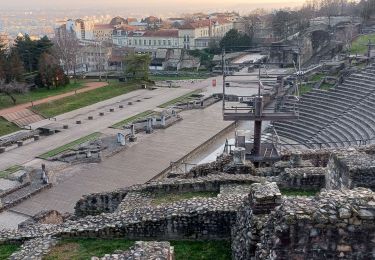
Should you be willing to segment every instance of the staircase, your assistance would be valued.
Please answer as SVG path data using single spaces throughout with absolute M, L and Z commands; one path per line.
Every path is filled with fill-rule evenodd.
M 8 121 L 13 123 L 20 127 L 23 127 L 42 120 L 44 119 L 41 115 L 37 114 L 32 111 L 28 109 L 22 109 L 22 110 L 15 112 L 6 114 L 2 116 L 2 117 Z

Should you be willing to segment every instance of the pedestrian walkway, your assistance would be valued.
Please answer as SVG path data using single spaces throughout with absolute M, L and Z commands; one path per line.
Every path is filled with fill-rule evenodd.
M 86 87 L 65 93 L 54 96 L 49 97 L 34 101 L 31 102 L 18 105 L 9 108 L 1 109 L 0 112 L 0 116 L 6 117 L 4 115 L 21 111 L 36 105 L 38 105 L 49 102 L 75 95 L 75 94 L 87 92 L 95 89 L 107 86 L 109 84 L 106 82 L 87 82 L 89 83 L 85 83 Z
M 49 189 L 40 193 L 12 209 L 17 212 L 28 215 L 33 215 L 42 210 L 54 209 L 63 212 L 73 212 L 76 201 L 80 199 L 82 195 L 97 192 L 109 191 L 135 184 L 140 184 L 149 180 L 169 166 L 171 161 L 176 161 L 195 149 L 212 137 L 231 124 L 231 122 L 223 121 L 221 111 L 221 103 L 217 103 L 203 110 L 194 110 L 186 111 L 182 113 L 183 120 L 166 129 L 158 130 L 152 134 L 146 136 L 136 144 L 98 164 L 76 166 L 65 173 L 60 174 L 68 176 L 65 180 Z

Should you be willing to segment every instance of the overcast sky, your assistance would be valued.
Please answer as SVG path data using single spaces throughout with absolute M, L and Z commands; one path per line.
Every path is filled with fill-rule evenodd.
M 262 7 L 268 9 L 273 7 L 278 9 L 282 6 L 293 7 L 303 2 L 305 0 L 294 0 L 290 1 L 286 0 L 217 0 L 0 0 L 0 12 L 2 7 L 5 8 L 30 8 L 34 9 L 57 8 L 70 8 L 75 9 L 80 8 L 95 9 L 105 7 L 111 8 L 114 7 L 121 7 L 121 9 L 126 9 L 130 11 L 141 11 L 143 8 L 145 12 L 163 13 L 161 12 L 184 12 L 211 10 L 222 10 L 224 9 L 231 10 L 254 9 Z

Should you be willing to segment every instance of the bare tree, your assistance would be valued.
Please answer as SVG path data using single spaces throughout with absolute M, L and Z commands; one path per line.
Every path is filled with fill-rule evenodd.
M 76 72 L 79 58 L 80 54 L 80 49 L 81 49 L 79 41 L 75 36 L 73 32 L 67 31 L 62 34 L 57 36 L 54 41 L 55 42 L 54 47 L 54 52 L 57 57 L 61 61 L 66 72 L 69 77 L 69 71 L 73 71 L 73 76 L 76 81 Z
M 21 94 L 27 92 L 28 88 L 26 84 L 14 81 L 10 82 L 11 83 L 6 83 L 5 80 L 1 79 L 0 82 L 0 93 L 2 93 L 11 98 L 14 105 L 17 101 L 15 93 L 16 94 Z

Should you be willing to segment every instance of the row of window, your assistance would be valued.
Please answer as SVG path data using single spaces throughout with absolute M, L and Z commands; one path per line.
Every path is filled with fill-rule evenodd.
M 172 46 L 172 40 L 155 40 L 137 39 L 129 39 L 128 42 L 129 45 L 150 46 Z M 174 41 L 174 45 L 177 46 L 178 46 L 178 42 L 176 41 Z

